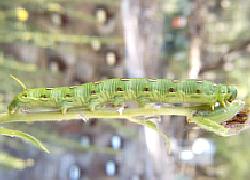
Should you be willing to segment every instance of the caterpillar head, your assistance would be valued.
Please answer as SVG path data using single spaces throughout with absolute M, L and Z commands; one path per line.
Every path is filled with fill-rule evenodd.
M 28 95 L 27 90 L 25 90 L 21 92 L 13 99 L 8 107 L 8 113 L 11 114 L 15 113 L 18 109 L 19 111 L 19 107 L 23 106 L 25 103 L 29 101 L 28 99 Z
M 230 95 L 228 101 L 231 102 L 237 98 L 237 94 L 238 92 L 236 87 L 230 86 L 228 88 L 228 92 Z
M 24 83 L 20 80 L 12 75 L 11 74 L 11 78 L 18 82 L 21 86 L 23 89 L 23 91 L 21 92 L 15 97 L 14 98 L 10 103 L 10 105 L 8 107 L 8 113 L 11 114 L 15 113 L 19 108 L 21 104 L 27 101 L 28 94 L 27 90 L 28 91 Z
M 16 96 L 11 102 L 7 108 L 8 114 L 14 114 L 18 108 L 18 100 Z

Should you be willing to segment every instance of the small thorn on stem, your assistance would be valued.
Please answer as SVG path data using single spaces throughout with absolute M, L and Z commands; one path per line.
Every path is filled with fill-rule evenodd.
M 86 124 L 89 120 L 89 118 L 85 115 L 81 113 L 79 115 L 80 119 L 82 119 Z

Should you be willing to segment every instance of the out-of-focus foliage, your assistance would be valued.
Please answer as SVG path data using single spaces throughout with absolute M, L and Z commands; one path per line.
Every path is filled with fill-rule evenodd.
M 0 166 L 2 166 L 6 168 L 23 169 L 24 169 L 24 168 L 33 166 L 34 162 L 34 160 L 32 159 L 23 160 L 23 159 L 15 157 L 5 153 L 1 152 L 0 153 Z
M 30 134 L 31 132 L 35 133 L 38 138 L 43 140 L 46 141 L 47 141 L 49 147 L 53 148 L 52 149 L 56 147 L 64 147 L 68 149 L 69 150 L 71 150 L 79 152 L 85 152 L 100 153 L 114 155 L 120 153 L 120 152 L 109 147 L 100 147 L 93 145 L 89 145 L 88 147 L 84 147 L 78 142 L 74 139 L 74 140 L 69 138 L 58 136 L 55 132 L 51 132 L 47 130 L 40 130 L 34 126 L 33 129 L 28 130 L 27 126 L 22 126 L 22 129 L 26 129 Z M 48 135 L 49 132 L 49 137 Z
M 241 179 L 249 179 L 250 177 L 249 170 L 250 166 L 249 161 L 250 163 L 250 156 L 248 155 L 250 151 L 250 146 L 249 139 L 250 133 L 249 131 L 245 131 L 238 136 L 229 137 L 225 138 L 221 137 L 216 137 L 216 143 L 217 147 L 216 156 L 216 172 L 220 179 L 226 179 L 230 180 Z
M 250 177 L 249 171 L 250 167 L 250 158 L 249 154 L 250 150 L 249 138 L 250 134 L 249 130 L 248 130 L 237 136 L 225 138 L 220 137 L 216 137 L 217 152 L 216 161 L 217 162 L 216 166 L 216 170 L 218 175 L 220 179 L 226 179 L 230 180 L 239 179 L 249 179 Z M 246 100 L 246 106 L 249 107 L 250 103 L 250 90 L 249 92 L 250 86 L 249 59 L 237 57 L 239 58 L 235 59 L 233 65 L 236 67 L 232 71 L 228 72 L 230 78 L 236 85 L 238 89 L 239 93 L 239 98 Z
M 22 132 L 22 131 L 10 129 L 5 128 L 1 127 L 0 130 L 0 134 L 6 136 L 13 137 L 17 137 L 29 142 L 38 148 L 42 150 L 47 153 L 49 153 L 49 151 L 39 140 L 32 136 L 28 134 Z
M 8 31 L 10 32 L 1 32 L 0 39 L 0 41 L 6 43 L 10 43 L 16 41 L 28 41 L 34 43 L 35 45 L 47 47 L 56 45 L 56 43 L 66 43 L 85 44 L 89 44 L 94 40 L 98 40 L 102 43 L 104 44 L 113 43 L 121 44 L 122 43 L 122 39 L 118 37 L 114 38 L 92 37 L 88 35 L 65 34 L 61 33 L 56 33 L 36 32 L 26 32 L 28 31 L 22 32 L 18 32 L 14 31 L 12 32 Z M 8 34 L 7 36 L 5 35 Z
M 36 64 L 32 63 L 23 63 L 16 60 L 12 58 L 10 58 L 4 57 L 2 53 L 0 53 L 0 68 L 2 68 L 6 70 L 7 69 L 15 70 L 18 71 L 31 72 L 35 72 L 37 71 L 37 67 Z
M 232 81 L 235 82 L 239 92 L 238 94 L 239 98 L 244 99 L 249 107 L 250 103 L 250 77 L 250 66 L 249 59 L 247 59 L 243 57 L 244 58 L 238 58 L 233 64 L 235 68 L 231 71 L 229 72 L 229 76 Z

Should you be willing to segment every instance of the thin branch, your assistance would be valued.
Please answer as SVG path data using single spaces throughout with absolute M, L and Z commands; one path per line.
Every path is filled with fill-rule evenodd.
M 149 108 L 144 108 L 126 109 L 121 112 L 119 112 L 114 110 L 110 110 L 82 111 L 70 111 L 63 115 L 61 112 L 45 112 L 47 113 L 41 112 L 37 113 L 17 114 L 10 115 L 4 114 L 0 115 L 0 123 L 11 122 L 23 121 L 27 122 L 42 121 L 58 121 L 67 120 L 78 119 L 82 119 L 86 121 L 91 118 L 107 118 L 112 119 L 116 118 L 121 119 L 128 119 L 132 117 L 143 116 L 149 116 L 170 115 L 174 115 L 191 117 L 194 111 L 198 107 L 165 107 L 157 108 L 151 107 Z
M 241 43 L 237 45 L 232 47 L 218 59 L 217 63 L 213 64 L 212 65 L 203 67 L 200 71 L 199 74 L 201 74 L 205 72 L 217 69 L 219 69 L 223 66 L 226 61 L 227 57 L 232 53 L 238 51 L 244 50 L 246 49 L 249 44 L 250 46 L 250 40 L 245 40 L 247 41 L 241 42 Z

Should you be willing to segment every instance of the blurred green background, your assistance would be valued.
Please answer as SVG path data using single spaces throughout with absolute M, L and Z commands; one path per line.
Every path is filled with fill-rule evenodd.
M 246 101 L 248 106 L 250 102 L 250 35 L 249 31 L 250 25 L 250 1 L 218 0 L 61 0 L 0 0 L 0 113 L 5 112 L 8 104 L 21 87 L 9 77 L 11 73 L 20 79 L 30 88 L 43 87 L 72 86 L 86 82 L 110 78 L 129 77 L 140 77 L 182 79 L 205 79 L 235 85 L 239 90 L 239 98 Z M 0 179 L 14 180 L 37 179 L 104 180 L 123 179 L 121 180 L 198 179 L 206 180 L 215 179 L 250 179 L 250 145 L 249 141 L 250 130 L 233 137 L 219 137 L 186 123 L 184 117 L 160 117 L 159 127 L 171 138 L 171 153 L 167 154 L 167 149 L 162 140 L 155 132 L 124 120 L 92 119 L 86 124 L 81 120 L 62 122 L 17 123 L 4 124 L 3 126 L 24 131 L 42 140 L 51 149 L 51 154 L 45 154 L 29 144 L 21 140 L 9 137 L 0 136 Z

